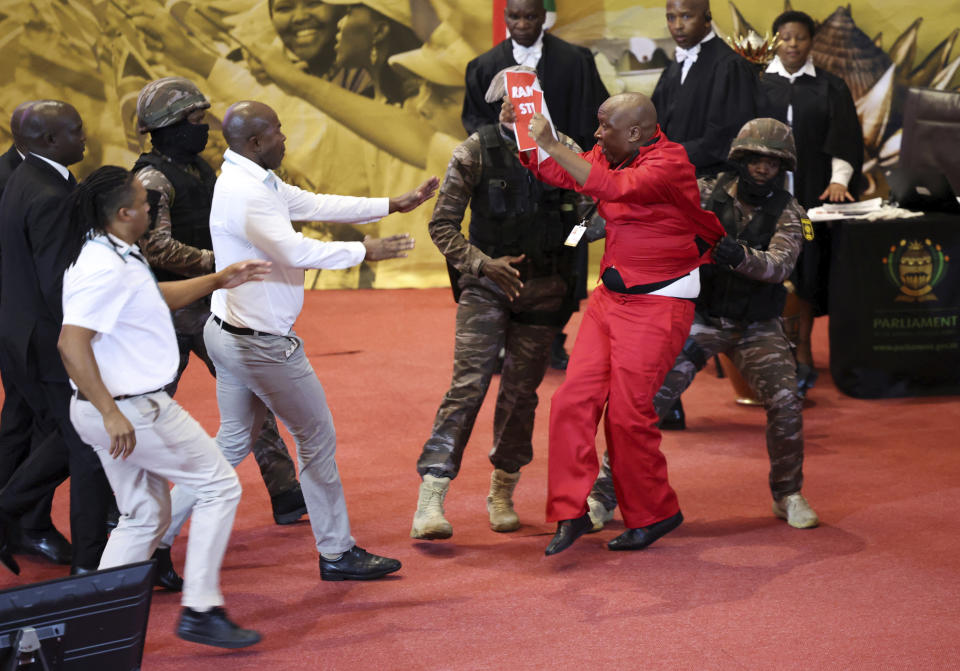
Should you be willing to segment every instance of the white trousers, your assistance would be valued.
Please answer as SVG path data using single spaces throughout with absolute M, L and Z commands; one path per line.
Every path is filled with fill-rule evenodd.
M 126 459 L 111 457 L 109 450 L 110 439 L 104 427 L 102 415 L 90 402 L 72 399 L 70 410 L 71 421 L 82 439 L 94 448 L 103 465 L 104 471 L 113 489 L 121 515 L 119 523 L 110 536 L 98 568 L 103 569 L 149 559 L 170 523 L 171 512 L 169 481 L 189 488 L 196 497 L 192 527 L 187 546 L 182 606 L 204 610 L 224 603 L 219 584 L 220 569 L 241 495 L 241 487 L 236 473 L 202 427 L 164 391 L 117 401 L 118 407 L 136 429 L 136 447 Z

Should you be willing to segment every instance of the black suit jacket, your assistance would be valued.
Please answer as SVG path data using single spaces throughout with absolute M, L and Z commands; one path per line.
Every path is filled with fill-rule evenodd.
M 11 145 L 9 149 L 0 157 L 0 197 L 1 197 L 6 184 L 13 172 L 20 164 L 23 160 L 16 148 L 15 145 Z
M 50 165 L 33 155 L 28 155 L 7 181 L 0 204 L 0 247 L 3 251 L 0 286 L 0 342 L 7 355 L 13 357 L 27 373 L 41 380 L 67 382 L 67 376 L 56 348 L 62 321 L 61 295 L 66 218 L 64 204 L 74 186 Z
M 13 172 L 20 164 L 23 160 L 15 146 L 13 144 L 0 158 L 0 199 L 2 199 L 2 194 L 6 184 Z M 0 266 L 2 266 L 2 244 L 0 244 Z
M 699 176 L 717 174 L 724 169 L 731 142 L 745 123 L 755 117 L 758 95 L 758 74 L 748 62 L 737 54 L 718 36 L 702 44 L 698 59 L 691 67 L 682 86 L 680 81 L 682 66 L 674 60 L 662 73 L 651 98 L 656 108 L 661 128 L 668 138 L 683 145 Z
M 592 54 L 588 49 L 568 43 L 546 32 L 543 38 L 543 51 L 537 67 L 538 77 L 543 88 L 545 100 L 556 128 L 576 141 L 585 152 L 596 142 L 593 136 L 598 124 L 596 115 L 598 107 L 608 97 L 608 93 L 598 74 Z M 503 68 L 516 65 L 513 55 L 512 41 L 508 38 L 469 63 L 466 70 L 466 88 L 461 121 L 468 133 L 476 132 L 481 126 L 498 123 L 500 103 L 486 103 L 484 97 L 492 79 Z

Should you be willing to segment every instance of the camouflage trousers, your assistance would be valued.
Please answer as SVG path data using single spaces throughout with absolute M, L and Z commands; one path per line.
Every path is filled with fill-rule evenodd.
M 418 474 L 455 478 L 459 471 L 464 451 L 498 362 L 499 350 L 503 347 L 505 352 L 494 416 L 493 445 L 489 458 L 494 467 L 513 473 L 533 460 L 532 435 L 536 408 L 538 404 L 537 389 L 543 378 L 548 364 L 550 344 L 561 326 L 549 323 L 561 309 L 568 287 L 561 276 L 527 279 L 518 298 L 511 302 L 490 279 L 467 276 L 460 277 L 461 292 L 457 312 L 453 378 L 437 413 L 430 438 L 425 443 L 417 464 Z
M 769 484 L 773 497 L 778 500 L 800 490 L 802 485 L 803 440 L 802 427 L 802 401 L 797 391 L 795 376 L 795 361 L 780 318 L 757 322 L 741 322 L 727 319 L 707 317 L 698 312 L 684 347 L 653 401 L 657 415 L 662 419 L 698 373 L 715 354 L 727 353 L 767 411 L 766 445 L 770 461 Z M 610 511 L 617 506 L 608 456 L 605 452 L 599 475 L 590 494 Z
M 296 468 L 290 456 L 288 449 L 280 435 L 275 416 L 268 409 L 266 416 L 252 450 L 263 480 L 271 498 L 275 498 L 299 486 Z M 203 336 L 203 327 L 210 314 L 208 309 L 203 302 L 199 301 L 174 312 L 173 318 L 180 355 L 180 360 L 176 377 L 166 388 L 167 393 L 172 397 L 176 391 L 181 377 L 189 362 L 190 353 L 193 352 L 207 367 L 212 376 L 216 376 L 215 367 L 207 352 Z

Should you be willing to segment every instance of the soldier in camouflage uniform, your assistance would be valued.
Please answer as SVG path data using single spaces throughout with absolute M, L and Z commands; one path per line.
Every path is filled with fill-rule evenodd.
M 575 284 L 573 279 L 576 249 L 562 244 L 577 221 L 577 206 L 585 205 L 577 194 L 548 187 L 532 179 L 517 159 L 513 133 L 496 124 L 483 126 L 455 149 L 443 181 L 428 229 L 434 243 L 460 274 L 453 379 L 437 413 L 431 435 L 424 445 L 416 467 L 422 478 L 411 534 L 412 538 L 435 539 L 451 537 L 453 528 L 444 517 L 443 503 L 451 480 L 457 476 L 463 453 L 498 362 L 500 347 L 506 348 L 495 412 L 493 446 L 489 458 L 494 467 L 487 504 L 491 529 L 502 532 L 517 530 L 520 524 L 511 499 L 522 468 L 532 460 L 532 436 L 538 388 L 547 368 L 551 343 L 563 324 Z M 468 203 L 473 211 L 467 240 L 460 229 Z M 568 146 L 579 151 L 572 139 L 561 137 Z
M 139 245 L 159 281 L 170 281 L 212 273 L 215 269 L 208 221 L 216 173 L 199 155 L 207 143 L 208 125 L 203 122 L 205 111 L 211 104 L 191 81 L 180 77 L 167 77 L 149 83 L 140 93 L 137 108 L 140 133 L 151 133 L 152 150 L 141 155 L 134 167 L 135 174 L 147 190 L 151 211 L 151 227 Z M 252 449 L 270 495 L 276 524 L 288 524 L 296 521 L 307 512 L 294 465 L 280 434 L 273 414 L 269 412 Z M 166 389 L 173 396 L 192 350 L 205 364 L 212 375 L 217 374 L 204 346 L 203 327 L 210 315 L 208 297 L 173 312 L 172 316 L 180 351 L 180 363 L 176 377 Z M 192 497 L 181 490 L 173 494 L 173 520 L 157 551 L 158 583 L 170 589 L 179 589 L 181 582 L 169 561 L 169 547 L 192 508 Z
M 728 232 L 714 251 L 715 264 L 701 268 L 701 292 L 689 338 L 655 398 L 655 409 L 662 418 L 713 355 L 727 352 L 767 411 L 766 443 L 770 461 L 769 483 L 773 497 L 773 513 L 798 529 L 817 526 L 818 517 L 801 494 L 803 450 L 801 399 L 795 382 L 796 364 L 780 318 L 787 293 L 781 283 L 791 275 L 804 237 L 812 236 L 812 227 L 801 205 L 782 187 L 784 170 L 795 170 L 796 154 L 791 128 L 773 119 L 755 119 L 746 124 L 733 142 L 728 157 L 737 170 L 700 180 L 702 206 L 716 213 Z M 588 501 L 594 530 L 601 529 L 617 506 L 607 454 Z

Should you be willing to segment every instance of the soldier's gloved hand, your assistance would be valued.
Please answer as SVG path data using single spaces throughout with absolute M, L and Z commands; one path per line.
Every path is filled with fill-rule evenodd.
M 746 253 L 744 247 L 731 236 L 727 235 L 718 242 L 715 247 L 713 253 L 713 258 L 717 264 L 729 266 L 735 268 L 744 261 Z

